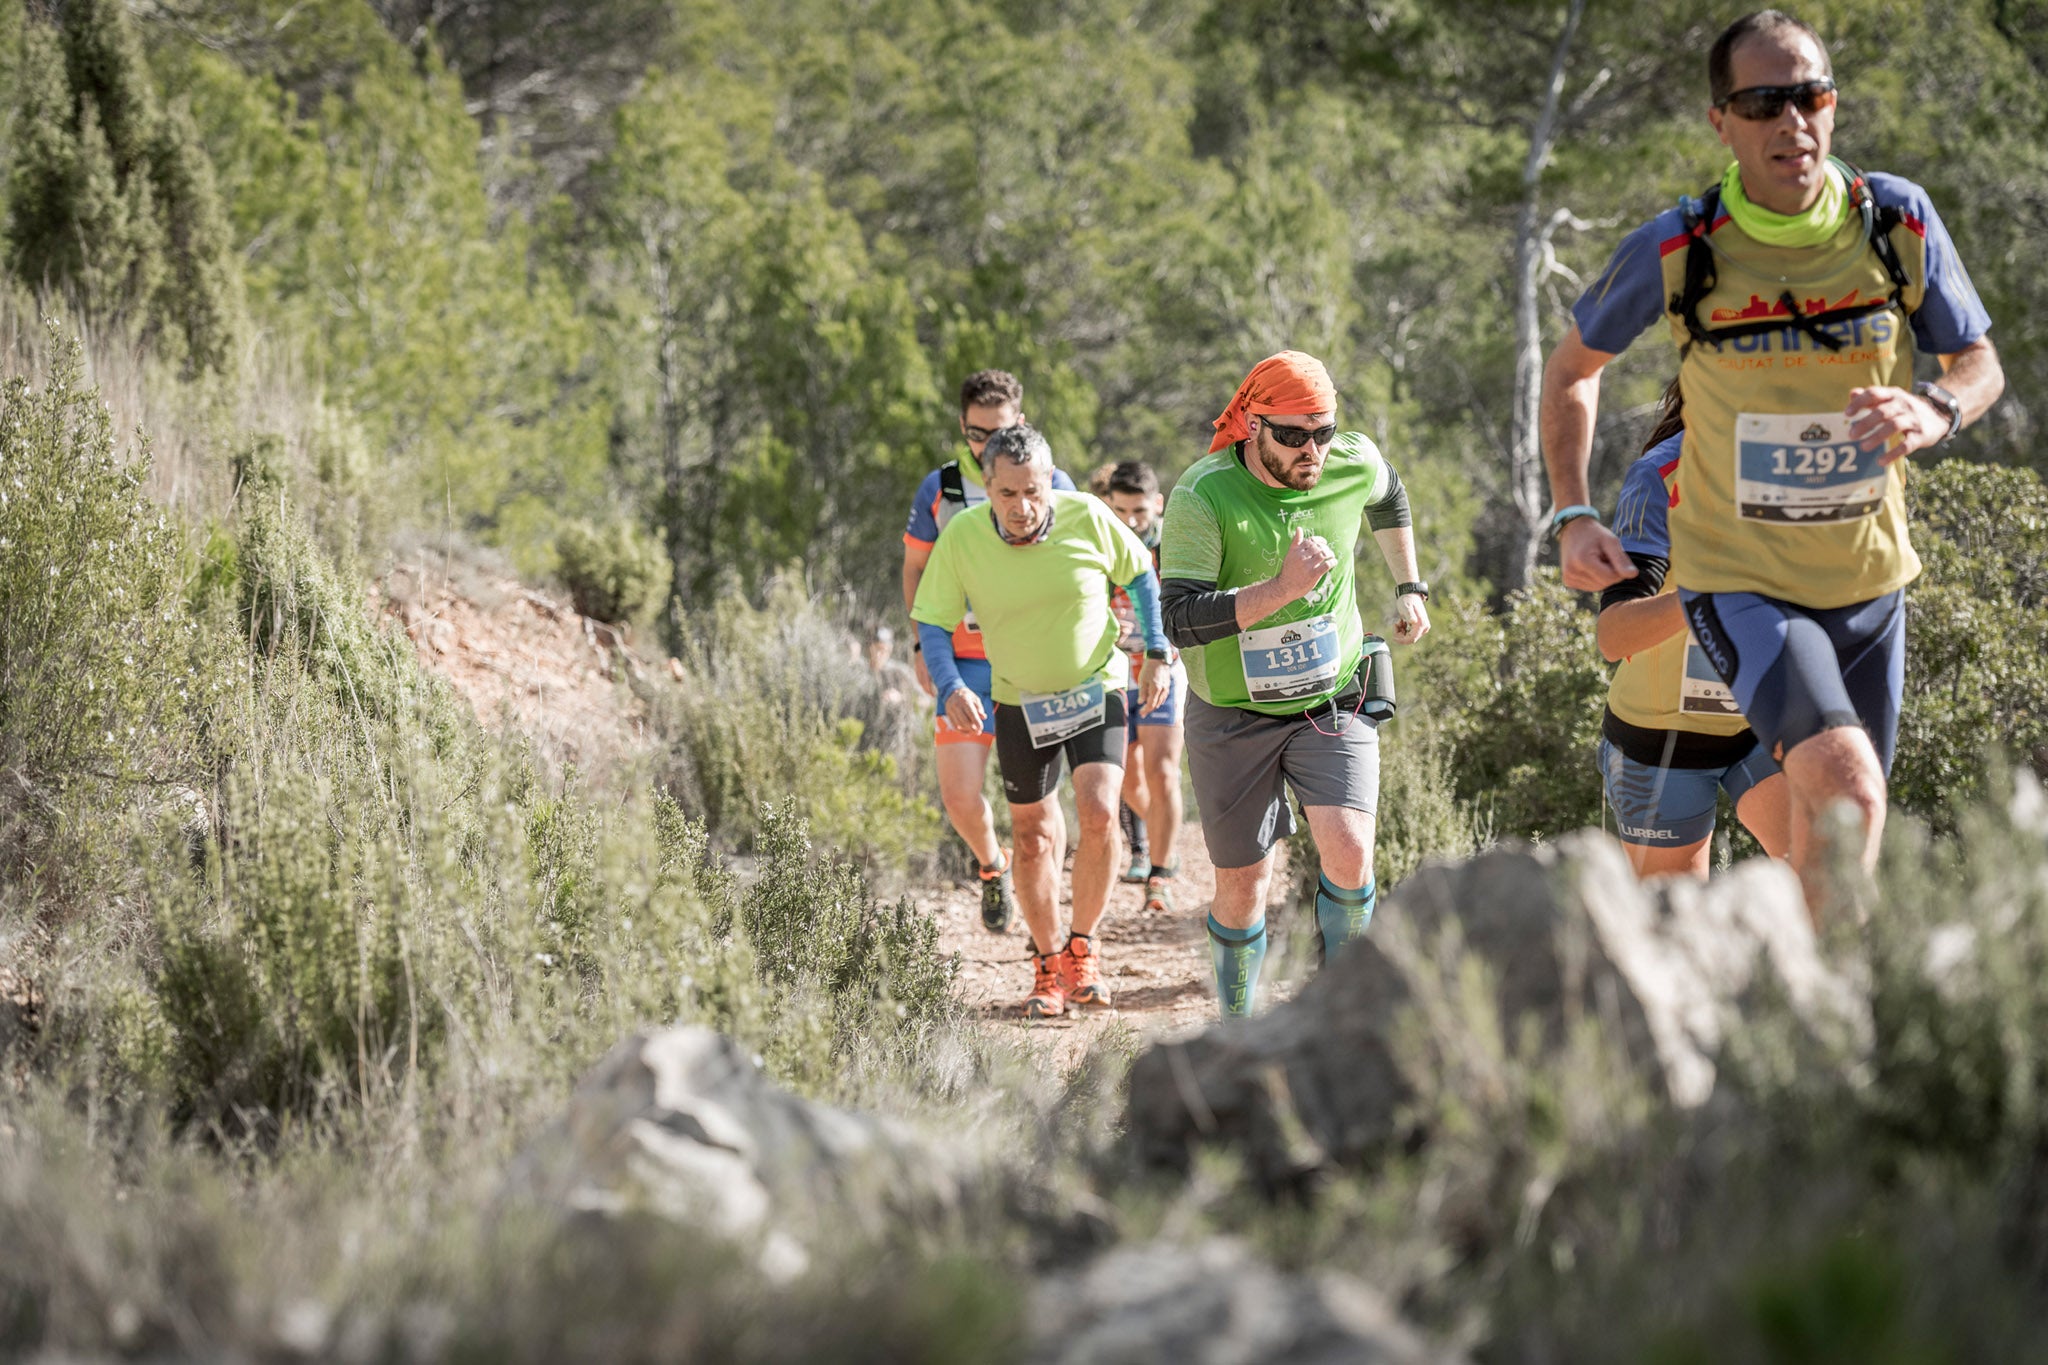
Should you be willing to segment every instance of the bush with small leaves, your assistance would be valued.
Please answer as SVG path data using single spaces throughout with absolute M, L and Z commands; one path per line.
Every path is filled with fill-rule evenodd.
M 661 598 L 670 580 L 670 564 L 656 539 L 623 519 L 596 530 L 581 522 L 565 528 L 555 541 L 559 575 L 579 613 L 603 622 L 620 623 L 637 619 Z
M 185 606 L 181 568 L 181 533 L 144 492 L 148 455 L 126 458 L 116 450 L 108 409 L 84 383 L 80 348 L 72 342 L 42 387 L 14 378 L 0 392 L 0 708 L 0 876 L 11 878 L 33 865 L 57 874 L 100 815 L 115 811 L 144 793 L 200 781 L 195 715 L 205 697 L 221 685 L 219 655 Z

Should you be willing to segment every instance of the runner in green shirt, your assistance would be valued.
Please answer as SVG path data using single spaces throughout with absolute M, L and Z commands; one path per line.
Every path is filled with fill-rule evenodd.
M 1418 577 L 1406 494 L 1395 471 L 1365 436 L 1337 430 L 1334 387 L 1318 359 L 1288 350 L 1255 366 L 1220 419 L 1210 454 L 1181 477 L 1167 506 L 1160 567 L 1168 635 L 1185 652 L 1192 693 L 1186 719 L 1186 750 L 1217 884 L 1208 926 L 1222 1012 L 1227 1016 L 1251 1014 L 1265 948 L 1264 908 L 1275 842 L 1295 828 L 1287 789 L 1301 802 L 1322 865 L 1317 900 L 1318 944 L 1325 958 L 1366 929 L 1377 897 L 1372 861 L 1378 780 L 1377 723 L 1392 710 L 1385 642 L 1365 632 L 1357 606 L 1354 567 L 1361 520 L 1367 522 L 1396 581 L 1394 640 L 1411 644 L 1428 632 L 1427 587 Z
M 989 501 L 954 517 L 939 535 L 912 606 L 928 670 L 951 725 L 971 735 L 991 724 L 1014 828 L 1017 896 L 1034 945 L 1035 980 L 1024 1011 L 1034 1017 L 1062 1014 L 1067 1005 L 1108 1005 L 1094 938 L 1114 873 L 1116 804 L 1124 756 L 1128 667 L 1111 601 L 1112 588 L 1126 587 L 1144 624 L 1147 648 L 1138 684 L 1140 710 L 1158 707 L 1170 684 L 1155 575 L 1145 546 L 1094 497 L 1053 488 L 1051 451 L 1038 431 L 1021 424 L 995 432 L 981 454 Z M 1057 793 L 1062 754 L 1071 766 L 1079 835 L 1074 867 L 1071 936 L 1058 949 L 1057 892 L 1067 833 Z M 951 637 L 971 601 L 992 671 L 993 718 L 959 674 Z

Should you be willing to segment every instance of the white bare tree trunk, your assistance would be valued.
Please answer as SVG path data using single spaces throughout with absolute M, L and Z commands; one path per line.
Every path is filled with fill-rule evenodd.
M 1510 481 L 1514 500 L 1525 529 L 1521 554 L 1509 558 L 1509 591 L 1524 586 L 1533 573 L 1546 530 L 1547 488 L 1540 441 L 1539 416 L 1543 360 L 1539 289 L 1549 269 L 1551 236 L 1571 215 L 1561 210 L 1545 218 L 1540 201 L 1541 176 L 1558 135 L 1560 108 L 1569 56 L 1587 0 L 1572 0 L 1554 50 L 1543 107 L 1532 127 L 1522 177 L 1523 198 L 1517 221 L 1514 264 L 1515 336 L 1514 392 L 1509 441 Z

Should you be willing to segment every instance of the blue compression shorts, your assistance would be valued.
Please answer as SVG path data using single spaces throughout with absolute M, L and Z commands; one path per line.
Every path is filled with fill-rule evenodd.
M 1781 756 L 1824 730 L 1859 725 L 1868 732 L 1887 777 L 1894 758 L 1904 682 L 1903 590 L 1843 608 L 1813 609 L 1752 593 L 1702 594 L 1679 590 L 1686 617 L 1705 654 L 1728 685 L 1767 752 Z
M 1759 741 L 1743 758 L 1725 767 L 1705 768 L 1659 767 L 1629 757 L 1603 736 L 1599 745 L 1599 761 L 1607 797 L 1615 812 L 1620 838 L 1624 843 L 1652 847 L 1687 847 L 1709 837 L 1715 828 L 1718 791 L 1726 790 L 1732 803 L 1738 803 L 1754 787 L 1780 770 Z

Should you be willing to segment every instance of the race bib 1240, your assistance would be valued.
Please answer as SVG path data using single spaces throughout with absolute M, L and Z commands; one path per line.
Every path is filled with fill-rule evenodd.
M 1105 686 L 1099 678 L 1072 689 L 1056 693 L 1020 693 L 1020 704 L 1033 747 L 1039 749 L 1055 746 L 1102 723 L 1106 715 Z

